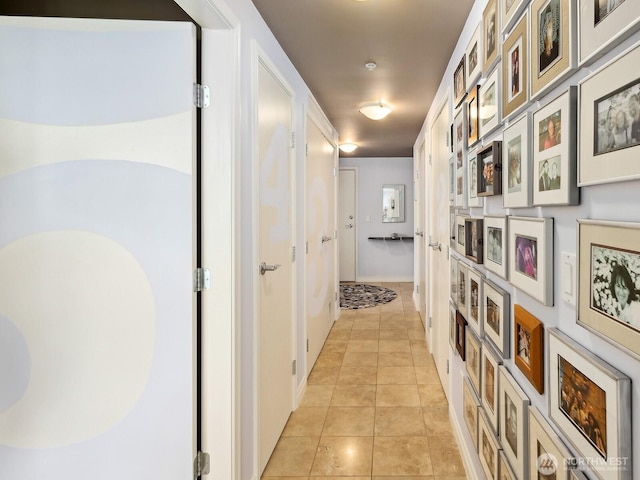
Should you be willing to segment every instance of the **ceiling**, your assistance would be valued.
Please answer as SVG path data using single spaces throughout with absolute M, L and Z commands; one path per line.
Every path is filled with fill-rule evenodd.
M 474 0 L 252 0 L 258 10 L 339 134 L 339 143 L 352 142 L 360 146 L 352 154 L 340 153 L 340 157 L 413 157 L 413 147 L 461 32 Z M 370 120 L 357 110 L 363 103 L 378 101 L 388 102 L 393 108 L 392 113 L 381 121 Z M 364 65 L 372 60 L 378 66 L 370 72 Z

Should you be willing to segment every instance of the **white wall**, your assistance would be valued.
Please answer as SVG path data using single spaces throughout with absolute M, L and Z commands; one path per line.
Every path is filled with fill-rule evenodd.
M 412 236 L 414 231 L 413 159 L 409 157 L 395 157 L 393 158 L 340 158 L 340 167 L 358 167 L 358 176 L 356 207 L 357 249 L 358 254 L 356 275 L 357 281 L 369 281 L 373 282 L 386 281 L 413 281 L 414 253 L 414 242 L 405 240 L 394 241 L 368 240 L 370 236 L 389 236 L 393 233 Z M 382 223 L 382 184 L 405 184 L 405 223 Z
M 562 300 L 560 286 L 560 252 L 577 253 L 576 218 L 589 218 L 607 220 L 640 221 L 637 207 L 640 201 L 640 181 L 627 182 L 585 187 L 581 188 L 581 204 L 574 207 L 540 207 L 521 209 L 502 209 L 502 196 L 486 198 L 484 208 L 470 208 L 471 216 L 496 215 L 512 215 L 554 218 L 554 259 L 553 270 L 555 307 L 546 307 L 506 281 L 488 272 L 486 276 L 511 294 L 511 304 L 520 304 L 544 323 L 545 329 L 557 327 L 588 349 L 630 377 L 632 382 L 632 411 L 638 412 L 640 405 L 640 362 L 636 359 L 576 324 L 576 308 Z M 483 478 L 483 474 L 465 425 L 462 412 L 462 377 L 465 367 L 459 356 L 451 355 L 451 397 L 453 401 L 450 410 L 455 427 L 460 436 L 462 454 L 467 460 L 467 477 L 472 478 Z M 482 15 L 487 0 L 477 0 L 472 9 L 424 124 L 423 129 L 414 146 L 416 154 L 423 138 L 428 134 L 428 127 L 433 121 L 447 89 L 453 90 L 452 80 L 453 74 Z M 587 68 L 580 69 L 576 73 L 528 106 L 527 110 L 533 112 L 561 94 L 571 85 L 575 85 L 587 75 L 640 40 L 640 33 L 637 33 Z M 503 361 L 536 408 L 546 415 L 548 411 L 548 394 L 539 395 L 510 358 Z M 640 415 L 632 415 L 632 458 L 640 458 Z M 501 128 L 486 141 L 503 139 Z M 548 359 L 545 359 L 545 375 L 548 371 Z M 485 268 L 480 265 L 476 268 L 483 273 Z M 433 321 L 447 322 L 447 319 L 437 319 Z M 638 477 L 638 465 L 634 477 Z M 453 113 L 452 105 L 449 112 Z

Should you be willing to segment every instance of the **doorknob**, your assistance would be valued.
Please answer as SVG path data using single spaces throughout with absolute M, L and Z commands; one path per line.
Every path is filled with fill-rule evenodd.
M 423 232 L 422 232 L 418 229 L 417 231 L 416 229 L 415 235 L 418 236 L 423 236 Z
M 278 268 L 282 266 L 280 264 L 270 265 L 269 265 L 264 262 L 263 261 L 260 265 L 260 274 L 263 275 L 267 272 L 270 271 L 274 271 L 278 269 Z
M 432 242 L 427 245 L 435 250 L 441 251 L 441 244 L 438 242 Z

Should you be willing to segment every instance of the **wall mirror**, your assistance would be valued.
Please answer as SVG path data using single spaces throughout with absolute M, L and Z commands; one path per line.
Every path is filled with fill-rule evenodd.
M 384 223 L 396 223 L 405 222 L 404 201 L 405 185 L 382 185 L 382 197 L 383 203 L 382 222 Z

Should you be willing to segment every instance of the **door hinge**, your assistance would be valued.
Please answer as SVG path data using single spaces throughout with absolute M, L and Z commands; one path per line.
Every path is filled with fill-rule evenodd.
M 308 144 L 305 144 L 305 157 L 308 157 Z
M 420 179 L 420 170 L 418 169 L 416 169 L 416 179 Z
M 447 358 L 446 363 L 446 373 L 449 374 L 449 361 Z
M 307 339 L 306 342 L 306 352 L 309 352 L 309 339 Z
M 202 475 L 206 475 L 210 473 L 210 455 L 207 453 L 198 451 L 196 456 L 194 460 L 194 480 L 202 476 Z
M 430 316 L 429 315 L 427 324 L 428 328 L 431 328 L 432 326 L 432 317 Z
M 296 133 L 297 132 L 293 131 L 291 133 L 291 147 L 292 149 L 295 148 L 296 144 Z
M 292 375 L 296 375 L 297 371 L 297 362 L 298 361 L 294 360 L 292 362 Z
M 308 254 L 309 252 L 309 243 L 310 242 L 306 241 L 305 248 L 305 253 Z
M 432 165 L 432 154 L 429 154 L 429 165 Z
M 200 267 L 194 270 L 193 275 L 193 291 L 198 292 L 210 289 L 210 273 L 209 269 Z
M 296 258 L 296 248 L 297 247 L 293 246 L 291 248 L 291 261 L 294 262 L 295 262 Z
M 210 90 L 209 86 L 200 84 L 194 83 L 193 101 L 195 106 L 198 108 L 206 108 L 210 106 Z
M 335 295 L 335 301 L 338 301 L 338 293 L 336 290 Z
M 334 230 L 334 239 L 338 239 L 338 230 Z
M 420 286 L 418 285 L 416 285 L 416 293 L 419 294 L 420 292 Z

